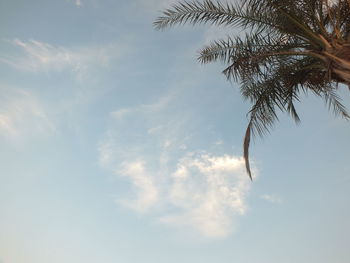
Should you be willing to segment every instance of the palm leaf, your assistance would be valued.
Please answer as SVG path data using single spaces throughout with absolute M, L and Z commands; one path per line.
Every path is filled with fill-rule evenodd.
M 350 0 L 339 0 L 331 6 L 324 0 L 241 0 L 240 4 L 214 2 L 210 0 L 200 1 L 196 0 L 191 2 L 182 2 L 164 11 L 162 16 L 157 19 L 154 24 L 156 29 L 161 29 L 178 24 L 202 24 L 206 23 L 231 27 L 240 27 L 247 31 L 245 37 L 229 37 L 214 41 L 200 50 L 198 60 L 202 63 L 220 61 L 226 65 L 223 72 L 229 80 L 239 81 L 241 85 L 241 93 L 245 99 L 250 101 L 253 105 L 248 114 L 249 120 L 243 143 L 245 164 L 248 174 L 252 178 L 249 160 L 249 147 L 252 136 L 263 136 L 268 133 L 278 119 L 277 111 L 286 112 L 299 124 L 300 118 L 296 110 L 295 103 L 299 101 L 301 92 L 311 91 L 324 99 L 329 108 L 336 114 L 348 119 L 349 115 L 336 92 L 338 82 L 350 85 L 343 76 L 350 74 L 346 71 L 340 72 L 341 68 L 346 66 L 350 59 L 341 54 L 350 54 L 350 50 L 335 51 L 332 49 L 350 46 Z M 334 66 L 338 62 L 338 67 Z

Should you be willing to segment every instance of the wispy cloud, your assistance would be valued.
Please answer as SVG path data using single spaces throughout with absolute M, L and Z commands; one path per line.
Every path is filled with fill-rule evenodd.
M 11 54 L 0 54 L 0 61 L 9 65 L 19 70 L 38 73 L 38 72 L 63 71 L 67 70 L 78 76 L 85 74 L 88 69 L 94 67 L 103 67 L 108 66 L 110 62 L 125 54 L 128 48 L 122 46 L 115 43 L 109 45 L 85 47 L 68 48 L 54 45 L 36 40 L 23 41 L 18 39 L 15 39 L 8 42 L 22 52 L 15 52 Z
M 129 114 L 135 113 L 138 112 L 144 114 L 150 114 L 161 111 L 166 107 L 176 98 L 177 95 L 174 91 L 161 97 L 157 102 L 148 104 L 143 104 L 132 107 L 126 108 L 122 108 L 115 111 L 111 112 L 111 115 L 115 118 L 119 120 L 121 120 Z
M 116 200 L 120 203 L 138 212 L 145 212 L 149 210 L 158 200 L 158 190 L 153 176 L 147 173 L 145 166 L 145 162 L 141 160 L 136 161 L 123 163 L 120 171 L 118 171 L 118 175 L 125 176 L 129 178 L 134 185 L 136 194 L 136 198 L 130 200 L 128 199 L 124 199 Z
M 218 156 L 214 156 L 207 154 L 200 154 L 197 156 L 191 154 L 178 161 L 177 170 L 172 174 L 173 182 L 170 193 L 170 203 L 181 211 L 173 214 L 162 216 L 161 221 L 168 224 L 182 226 L 186 226 L 197 231 L 206 237 L 213 238 L 219 238 L 226 237 L 234 230 L 237 216 L 244 215 L 246 210 L 246 196 L 250 187 L 249 181 L 247 180 L 244 169 L 244 162 L 242 158 L 226 155 Z
M 281 204 L 283 201 L 279 196 L 275 195 L 267 194 L 265 194 L 261 196 L 262 199 L 271 203 L 276 204 Z
M 119 198 L 117 202 L 135 211 L 144 213 L 154 211 L 153 215 L 160 223 L 173 226 L 188 228 L 206 238 L 223 238 L 234 232 L 239 217 L 245 214 L 247 207 L 246 199 L 250 189 L 250 182 L 245 172 L 243 157 L 212 151 L 223 146 L 217 143 L 218 137 L 211 142 L 206 139 L 206 150 L 200 150 L 192 143 L 196 140 L 188 131 L 195 129 L 191 116 L 188 120 L 183 113 L 175 95 L 171 93 L 163 96 L 156 102 L 117 110 L 111 113 L 113 123 L 98 147 L 100 165 L 117 175 L 129 178 L 133 189 L 130 198 Z M 171 105 L 178 105 L 176 109 Z
M 179 2 L 176 0 L 138 0 L 136 1 L 148 10 L 149 11 L 153 11 L 151 12 L 158 11 L 163 10 L 163 9 L 171 7 L 174 4 Z
M 49 119 L 44 109 L 38 99 L 34 95 L 27 91 L 21 89 L 10 87 L 12 88 L 0 84 L 1 97 L 0 98 L 0 135 L 10 138 L 15 138 L 23 135 L 29 133 L 50 134 L 56 131 L 53 124 Z
M 81 0 L 75 0 L 75 5 L 80 7 L 81 6 L 83 5 Z

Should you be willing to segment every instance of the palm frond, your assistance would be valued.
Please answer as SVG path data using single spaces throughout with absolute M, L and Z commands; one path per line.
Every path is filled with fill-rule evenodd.
M 341 103 L 341 99 L 337 93 L 336 94 L 336 89 L 333 87 L 329 87 L 328 89 L 324 91 L 321 95 L 324 99 L 326 104 L 327 104 L 329 109 L 332 110 L 335 115 L 339 115 L 346 119 L 350 119 L 350 116 L 346 109 L 346 107 Z
M 219 2 L 215 2 L 210 0 L 204 0 L 203 2 L 199 1 L 188 2 L 186 1 L 172 6 L 172 8 L 163 11 L 163 16 L 158 17 L 154 23 L 155 29 L 160 30 L 177 24 L 181 25 L 186 23 L 193 24 L 209 23 L 215 25 L 238 26 L 245 28 L 253 28 L 256 30 L 261 32 L 268 29 L 273 30 L 284 30 L 278 26 L 273 19 L 272 14 L 264 13 L 257 13 L 253 10 L 244 8 L 244 6 L 230 3 L 223 4 Z
M 243 146 L 247 172 L 252 180 L 249 160 L 249 147 L 252 136 L 263 136 L 270 131 L 278 119 L 277 112 L 287 112 L 299 124 L 300 118 L 294 104 L 300 100 L 300 93 L 310 91 L 324 99 L 330 110 L 346 119 L 350 118 L 336 91 L 338 82 L 349 86 L 350 58 L 350 0 L 338 0 L 334 5 L 329 5 L 327 0 L 241 0 L 239 4 L 217 2 L 210 0 L 195 0 L 191 2 L 182 2 L 164 11 L 162 16 L 157 19 L 154 24 L 156 29 L 161 29 L 178 24 L 203 24 L 222 25 L 232 27 L 240 27 L 248 33 L 243 37 L 229 37 L 214 41 L 200 50 L 198 60 L 202 63 L 219 61 L 227 65 L 223 72 L 228 80 L 240 81 L 242 97 L 251 102 L 253 106 L 248 114 L 249 120 L 244 139 Z
M 308 46 L 298 40 L 292 39 L 288 39 L 287 35 L 274 32 L 274 33 L 263 34 L 259 33 L 254 33 L 246 34 L 245 38 L 238 37 L 232 38 L 228 36 L 227 39 L 216 40 L 207 46 L 203 47 L 200 51 L 199 61 L 202 63 L 207 63 L 219 60 L 227 64 L 233 61 L 237 61 L 239 56 L 248 58 L 280 52 L 287 51 L 296 52 L 302 48 L 307 48 Z

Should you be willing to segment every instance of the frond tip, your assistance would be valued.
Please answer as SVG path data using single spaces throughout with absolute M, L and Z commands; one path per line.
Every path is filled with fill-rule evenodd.
M 244 158 L 245 162 L 246 170 L 248 174 L 250 179 L 252 180 L 252 176 L 250 167 L 249 154 L 249 150 L 251 135 L 251 122 L 250 122 L 246 130 L 245 136 L 244 139 L 243 147 L 244 151 Z

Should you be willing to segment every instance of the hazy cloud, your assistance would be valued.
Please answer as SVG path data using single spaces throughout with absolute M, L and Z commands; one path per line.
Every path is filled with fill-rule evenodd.
M 116 59 L 122 55 L 128 49 L 117 44 L 116 43 L 108 45 L 84 47 L 69 48 L 58 46 L 35 40 L 24 41 L 17 39 L 15 39 L 9 42 L 21 52 L 14 52 L 11 54 L 0 54 L 0 61 L 9 65 L 19 70 L 38 73 L 38 72 L 61 71 L 67 70 L 69 71 L 78 77 L 82 77 L 90 67 L 101 67 L 108 66 L 111 61 Z
M 53 124 L 49 119 L 44 109 L 38 99 L 34 95 L 27 91 L 10 87 L 4 85 L 0 85 L 0 90 L 1 94 L 0 101 L 0 135 L 7 137 L 14 138 L 30 133 L 49 134 L 55 132 L 55 128 Z
M 244 168 L 244 160 L 238 157 L 226 155 L 220 156 L 214 156 L 207 154 L 199 154 L 198 156 L 191 154 L 178 161 L 177 170 L 172 174 L 173 182 L 171 189 L 169 198 L 171 203 L 181 211 L 173 214 L 162 216 L 161 221 L 168 224 L 186 226 L 197 231 L 206 237 L 215 238 L 221 238 L 226 236 L 234 230 L 236 217 L 244 214 L 246 210 L 246 195 L 250 187 L 249 181 L 247 179 Z
M 120 203 L 138 212 L 145 212 L 155 204 L 158 200 L 158 190 L 155 184 L 155 180 L 151 175 L 146 172 L 145 165 L 145 161 L 140 161 L 127 162 L 122 164 L 122 168 L 116 173 L 119 175 L 128 177 L 132 183 L 135 188 L 136 198 L 131 200 L 127 199 L 116 200 Z
M 180 106 L 173 109 L 172 105 L 179 105 L 175 94 L 167 94 L 154 103 L 141 105 L 117 110 L 111 113 L 112 119 L 111 126 L 98 146 L 99 162 L 102 167 L 111 171 L 116 175 L 129 178 L 132 188 L 129 198 L 119 198 L 117 202 L 139 212 L 152 212 L 152 217 L 156 217 L 163 224 L 186 228 L 207 238 L 223 238 L 233 232 L 237 225 L 238 218 L 246 213 L 247 207 L 246 199 L 251 185 L 245 171 L 243 158 L 210 150 L 210 144 L 215 150 L 223 146 L 222 140 L 215 138 L 212 142 L 206 141 L 206 149 L 201 151 L 192 143 L 196 140 L 188 131 L 195 128 L 191 118 L 186 118 Z M 205 132 L 202 128 L 201 133 Z
M 280 197 L 276 195 L 265 194 L 261 196 L 262 199 L 271 203 L 276 204 L 281 204 L 283 202 L 281 198 Z
M 82 1 L 80 0 L 75 0 L 75 5 L 78 6 L 82 6 Z
M 139 3 L 149 11 L 153 11 L 151 12 L 158 11 L 162 11 L 163 9 L 171 7 L 174 4 L 179 2 L 176 0 L 137 0 L 138 2 Z
M 119 120 L 121 120 L 126 116 L 133 113 L 150 114 L 161 111 L 166 107 L 168 106 L 170 102 L 174 100 L 176 97 L 176 92 L 172 92 L 163 96 L 157 101 L 154 103 L 146 104 L 142 104 L 134 107 L 124 108 L 119 109 L 110 113 L 115 118 Z

